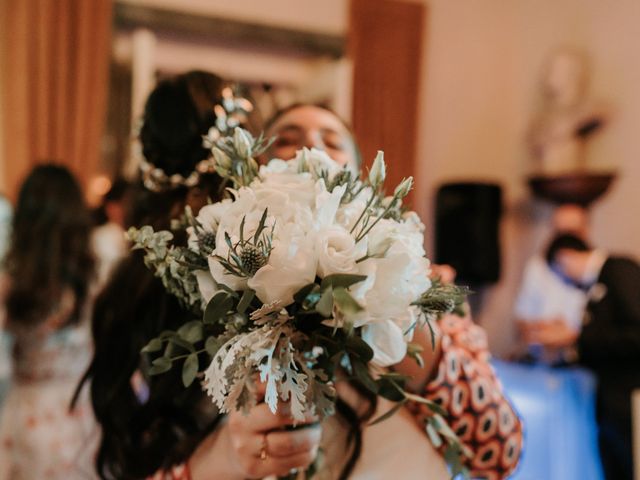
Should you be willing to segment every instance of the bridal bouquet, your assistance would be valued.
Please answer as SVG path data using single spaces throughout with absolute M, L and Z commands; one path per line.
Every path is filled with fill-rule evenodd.
M 127 232 L 135 247 L 146 251 L 145 261 L 162 280 L 166 288 L 194 313 L 194 318 L 176 331 L 166 331 L 150 341 L 143 351 L 156 354 L 149 373 L 160 374 L 181 361 L 182 379 L 186 387 L 199 377 L 204 388 L 221 412 L 248 409 L 256 404 L 256 381 L 266 384 L 265 401 L 275 413 L 280 402 L 289 402 L 293 418 L 302 421 L 308 412 L 324 417 L 333 414 L 336 396 L 334 382 L 339 368 L 373 392 L 402 404 L 410 399 L 429 404 L 438 415 L 439 407 L 404 391 L 402 375 L 384 370 L 410 354 L 420 361 L 420 347 L 411 343 L 413 330 L 430 324 L 437 315 L 454 310 L 463 300 L 463 291 L 431 281 L 429 265 L 423 246 L 423 226 L 416 214 L 403 209 L 403 200 L 412 187 L 411 177 L 400 183 L 389 197 L 384 195 L 385 165 L 381 151 L 365 179 L 338 166 L 323 151 L 303 149 L 292 161 L 274 160 L 260 167 L 254 159 L 268 147 L 268 142 L 237 127 L 233 135 L 213 142 L 212 157 L 217 173 L 229 181 L 228 198 L 203 207 L 195 217 L 188 208 L 172 232 L 155 232 L 148 226 Z M 438 433 L 453 440 L 453 434 L 443 424 Z M 181 244 L 173 240 L 181 235 L 186 240 Z

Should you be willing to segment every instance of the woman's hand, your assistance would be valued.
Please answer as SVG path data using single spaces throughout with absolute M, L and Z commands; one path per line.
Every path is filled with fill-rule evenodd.
M 302 423 L 298 422 L 295 429 L 288 429 L 295 425 L 288 409 L 288 404 L 279 404 L 278 413 L 273 414 L 265 403 L 259 403 L 246 415 L 240 412 L 233 412 L 229 414 L 226 422 L 199 446 L 189 462 L 192 480 L 235 479 L 259 479 L 272 475 L 285 476 L 295 469 L 303 469 L 311 465 L 317 455 L 321 437 L 321 428 L 317 418 L 310 416 Z

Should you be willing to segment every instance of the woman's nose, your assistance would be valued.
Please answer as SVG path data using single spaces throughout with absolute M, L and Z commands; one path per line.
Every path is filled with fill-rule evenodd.
M 311 131 L 307 131 L 304 137 L 304 147 L 310 148 L 314 148 L 324 150 L 325 146 L 322 140 L 321 135 L 317 132 Z

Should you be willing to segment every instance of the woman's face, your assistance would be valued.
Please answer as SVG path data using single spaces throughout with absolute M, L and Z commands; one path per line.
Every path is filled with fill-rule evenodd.
M 293 159 L 297 151 L 305 147 L 323 150 L 342 167 L 346 165 L 357 170 L 356 148 L 351 134 L 342 121 L 332 113 L 319 107 L 308 105 L 304 105 L 290 110 L 277 119 L 267 132 L 268 136 L 278 136 L 269 151 L 270 158 L 279 158 L 285 160 Z

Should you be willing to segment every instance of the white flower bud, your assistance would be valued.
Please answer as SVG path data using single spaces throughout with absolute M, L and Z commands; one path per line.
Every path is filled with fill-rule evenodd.
M 394 192 L 394 196 L 398 198 L 403 198 L 407 196 L 410 191 L 412 187 L 413 181 L 413 177 L 408 177 L 403 180 L 396 188 Z
M 215 146 L 212 150 L 213 157 L 217 166 L 224 169 L 231 169 L 232 162 L 230 158 L 225 152 Z
M 233 141 L 236 151 L 241 158 L 247 158 L 251 157 L 254 140 L 249 132 L 239 127 L 235 127 L 234 132 Z
M 298 173 L 307 172 L 309 171 L 309 163 L 308 158 L 310 151 L 307 147 L 303 147 L 303 149 L 297 152 L 298 168 Z
M 378 151 L 369 174 L 369 182 L 375 189 L 383 184 L 386 176 L 386 166 L 384 160 L 384 151 Z

